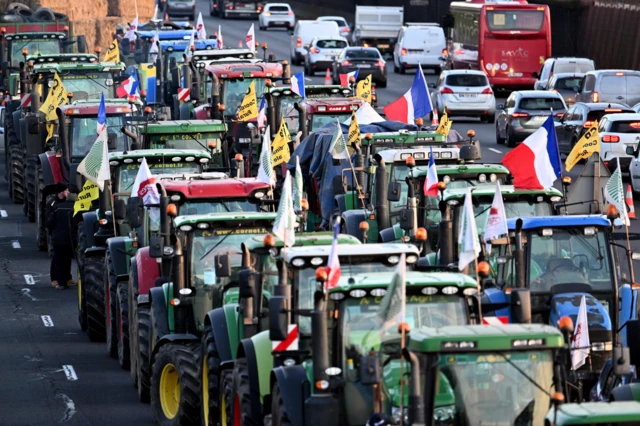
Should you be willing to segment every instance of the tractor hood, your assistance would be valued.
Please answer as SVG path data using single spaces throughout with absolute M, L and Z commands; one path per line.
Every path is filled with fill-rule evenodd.
M 599 300 L 591 294 L 580 292 L 567 293 L 557 294 L 552 297 L 551 302 L 550 324 L 556 325 L 562 316 L 570 316 L 574 323 L 577 324 L 577 317 L 579 310 L 582 297 L 586 299 L 588 324 L 591 333 L 595 329 L 611 331 L 612 325 L 609 313 L 608 302 Z

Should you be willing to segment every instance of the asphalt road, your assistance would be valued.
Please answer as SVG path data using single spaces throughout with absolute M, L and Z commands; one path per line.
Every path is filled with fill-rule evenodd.
M 15 205 L 8 197 L 6 181 L 0 179 L 0 370 L 2 379 L 0 389 L 0 426 L 48 426 L 62 423 L 66 425 L 132 425 L 141 426 L 153 424 L 149 406 L 139 403 L 128 373 L 120 369 L 116 361 L 108 357 L 105 344 L 91 343 L 79 328 L 77 320 L 77 297 L 74 290 L 56 291 L 50 285 L 49 260 L 46 254 L 36 250 L 34 225 L 28 222 L 22 211 L 22 206 Z M 463 134 L 472 127 L 481 142 L 483 162 L 499 162 L 508 148 L 496 145 L 493 125 L 480 123 L 477 119 L 455 120 L 453 127 Z M 239 40 L 243 40 L 248 29 L 253 21 L 243 20 L 223 21 L 209 17 L 206 1 L 199 1 L 198 6 L 203 13 L 207 30 L 212 33 L 221 23 L 225 43 L 229 46 L 237 46 Z M 395 75 L 389 65 L 390 84 L 388 88 L 378 90 L 381 107 L 398 98 L 410 87 L 414 75 Z M 266 42 L 279 59 L 289 59 L 288 35 L 284 30 L 258 31 L 256 22 L 256 38 L 261 43 Z M 638 221 L 633 221 L 630 231 L 640 232 Z M 310 78 L 316 84 L 323 84 L 323 76 Z M 575 178 L 582 168 L 577 166 L 571 174 Z M 293 72 L 302 72 L 302 67 L 294 67 Z M 426 78 L 431 82 L 436 79 L 432 74 Z M 0 171 L 4 166 L 4 161 L 0 161 Z

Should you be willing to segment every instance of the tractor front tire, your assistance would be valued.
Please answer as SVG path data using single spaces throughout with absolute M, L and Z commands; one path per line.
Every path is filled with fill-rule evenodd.
M 234 382 L 233 408 L 232 409 L 233 417 L 232 417 L 234 425 L 251 426 L 259 425 L 259 421 L 251 417 L 252 409 L 248 363 L 246 358 L 240 358 L 236 360 L 233 372 Z
M 151 350 L 151 329 L 150 306 L 138 306 L 137 311 L 138 320 L 137 325 L 137 335 L 138 341 L 136 357 L 136 365 L 137 387 L 139 400 L 146 403 L 150 402 L 151 372 L 150 358 Z
M 108 249 L 105 256 L 104 271 L 105 298 L 103 299 L 105 314 L 106 338 L 107 351 L 110 357 L 116 358 L 118 354 L 117 340 L 116 305 L 116 293 L 117 287 L 112 258 Z
M 272 398 L 271 417 L 272 421 L 271 426 L 291 426 L 292 424 L 286 411 L 279 386 L 276 382 L 272 390 Z
M 88 326 L 87 330 L 90 340 L 94 342 L 100 342 L 105 340 L 105 328 L 104 295 L 105 291 L 102 270 L 104 266 L 104 262 L 102 257 L 89 257 L 84 260 L 84 273 L 85 279 L 83 283 L 86 303 Z
M 137 298 L 138 294 L 136 289 L 134 287 L 132 270 L 130 271 L 128 283 L 128 310 L 129 314 L 128 321 L 129 350 L 130 370 L 130 374 L 134 387 L 137 387 L 137 360 L 138 340 L 137 327 L 138 321 Z
M 117 312 L 117 336 L 118 334 L 117 346 L 118 360 L 121 367 L 127 371 L 130 367 L 130 351 L 129 347 L 130 343 L 129 338 L 129 314 L 128 291 L 128 282 L 122 282 L 117 284 L 117 302 L 116 306 Z
M 211 325 L 207 325 L 204 330 L 201 342 L 201 389 L 202 401 L 201 401 L 203 425 L 206 426 L 226 426 L 232 423 L 231 410 L 233 402 L 233 381 L 232 370 L 228 369 L 220 372 L 220 360 Z

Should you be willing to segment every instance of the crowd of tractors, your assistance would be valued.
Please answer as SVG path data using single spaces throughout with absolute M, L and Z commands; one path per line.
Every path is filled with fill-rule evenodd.
M 626 424 L 640 419 L 640 383 L 635 383 L 640 360 L 638 285 L 634 283 L 633 260 L 640 259 L 629 248 L 616 211 L 598 195 L 609 174 L 592 159 L 584 166 L 587 173 L 572 185 L 568 178 L 561 189 L 527 190 L 513 187 L 509 171 L 500 164 L 483 163 L 473 129 L 465 136 L 436 133 L 434 126 L 368 121 L 357 113 L 373 107 L 355 96 L 355 86 L 307 86 L 304 99 L 291 90 L 290 64 L 267 55 L 265 45 L 250 49 L 218 49 L 215 40 L 198 40 L 190 53 L 185 34 L 194 31 L 185 24 L 154 20 L 139 27 L 134 42 L 119 35 L 120 61 L 104 62 L 98 49 L 90 54 L 82 37 L 74 35 L 72 21 L 57 19 L 8 24 L 0 28 L 0 81 L 5 102 L 5 164 L 10 196 L 36 225 L 38 249 L 51 251 L 45 220 L 46 205 L 59 182 L 70 186 L 69 204 L 74 206 L 87 181 L 76 169 L 94 144 L 101 96 L 105 98 L 110 177 L 93 201 L 71 217 L 78 282 L 78 322 L 91 341 L 106 343 L 107 353 L 129 372 L 141 402 L 150 403 L 154 419 L 161 425 L 365 425 L 372 417 L 388 424 L 463 425 Z M 458 270 L 458 235 L 467 188 L 472 188 L 474 214 L 481 234 L 498 182 L 501 186 L 510 231 L 463 271 Z M 296 212 L 295 243 L 290 248 L 272 233 L 284 176 L 300 167 L 305 195 Z M 399 328 L 381 330 L 375 316 L 401 258 L 406 260 L 405 319 Z M 275 168 L 276 185 L 257 180 L 263 141 L 272 140 L 282 121 L 288 126 L 290 159 Z M 587 299 L 590 343 L 589 360 L 577 370 L 571 368 L 573 328 L 583 296 Z M 350 161 L 332 159 L 329 150 L 336 126 L 347 136 L 349 119 L 357 118 L 360 125 L 358 141 L 349 140 Z M 144 159 L 156 181 L 160 203 L 147 206 L 131 189 Z M 236 120 L 238 110 L 251 83 L 265 103 L 265 122 Z M 341 269 L 340 284 L 328 289 L 326 269 L 335 240 Z M 423 195 L 432 155 L 437 166 L 438 196 Z M 134 73 L 140 85 L 139 96 L 119 97 L 117 88 Z M 584 278 L 554 282 L 549 269 L 563 267 Z M 66 102 L 52 103 L 59 83 L 65 87 Z M 189 89 L 189 100 L 180 99 L 179 89 Z M 149 72 L 155 74 L 155 87 L 147 85 Z M 150 219 L 151 208 L 159 212 L 159 222 Z M 55 105 L 45 113 L 42 105 Z

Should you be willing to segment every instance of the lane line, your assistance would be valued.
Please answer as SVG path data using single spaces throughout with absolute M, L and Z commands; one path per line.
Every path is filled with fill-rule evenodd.
M 48 315 L 42 315 L 41 317 L 45 327 L 54 327 L 54 324 L 50 316 Z
M 35 281 L 33 277 L 33 275 L 29 274 L 24 274 L 24 278 L 27 285 L 35 285 Z
M 20 249 L 21 247 L 21 246 L 18 240 L 13 240 L 12 243 L 12 247 L 15 249 Z
M 72 365 L 63 365 L 63 370 L 67 378 L 67 380 L 73 381 L 77 381 L 78 377 Z
M 0 216 L 4 218 L 8 217 L 8 215 L 6 211 L 7 210 L 0 210 Z
M 66 407 L 63 418 L 60 421 L 60 423 L 65 423 L 69 421 L 74 415 L 77 411 L 76 409 L 75 402 L 69 397 L 65 394 L 57 394 L 63 401 Z
M 491 151 L 499 154 L 501 154 L 503 153 L 499 150 L 492 148 L 487 148 Z

